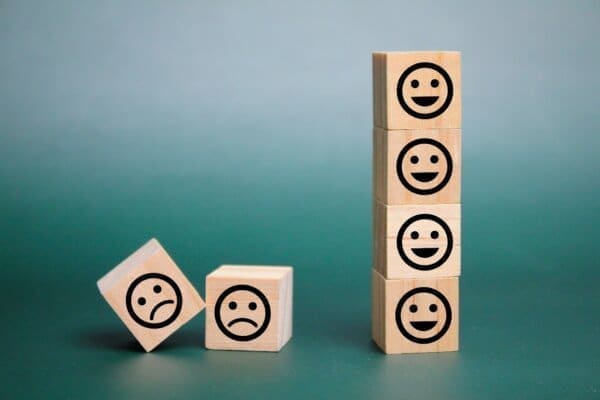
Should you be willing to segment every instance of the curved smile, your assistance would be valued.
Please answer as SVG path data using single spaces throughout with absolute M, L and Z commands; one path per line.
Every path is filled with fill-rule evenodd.
M 435 247 L 437 248 L 413 248 L 411 249 L 413 253 L 422 258 L 428 258 L 436 254 L 439 249 L 439 248 Z
M 433 105 L 439 98 L 439 96 L 414 96 L 410 98 L 417 104 L 417 105 L 425 107 Z
M 230 327 L 235 324 L 239 322 L 244 322 L 248 323 L 252 325 L 256 328 L 258 327 L 258 324 L 254 321 L 248 318 L 239 317 L 241 318 L 237 318 L 231 321 L 227 324 L 227 327 Z
M 410 324 L 416 329 L 420 331 L 427 331 L 433 328 L 437 323 L 437 321 L 411 321 Z
M 416 173 L 411 173 L 411 176 L 420 182 L 426 183 L 431 181 L 437 177 L 439 173 L 437 172 L 418 172 Z
M 160 302 L 153 307 L 150 314 L 150 320 L 153 321 L 154 319 L 155 314 L 158 309 L 164 305 L 171 304 L 172 304 L 176 303 L 172 300 L 165 300 L 161 302 Z

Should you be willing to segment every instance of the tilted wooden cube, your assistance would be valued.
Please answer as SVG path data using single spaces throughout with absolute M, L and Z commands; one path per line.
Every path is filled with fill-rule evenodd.
M 450 52 L 420 51 L 422 52 L 373 52 L 373 110 L 375 126 L 390 130 L 405 129 L 461 128 L 461 67 L 460 52 Z
M 445 204 L 460 203 L 461 161 L 461 129 L 396 130 L 390 131 L 374 127 L 373 133 L 374 187 L 375 196 L 378 201 L 387 205 L 420 204 L 433 204 L 438 203 Z
M 207 349 L 262 351 L 279 351 L 292 336 L 292 309 L 293 271 L 292 267 L 278 266 L 244 266 L 224 265 L 215 270 L 206 277 L 206 345 Z
M 385 280 L 376 270 L 372 270 L 372 337 L 376 344 L 387 354 L 434 352 L 457 351 L 459 346 L 459 282 L 458 277 L 451 277 L 431 279 L 409 279 Z
M 205 305 L 203 300 L 179 268 L 156 239 L 152 239 L 109 272 L 96 283 L 102 295 L 142 346 L 148 352 L 152 350 L 169 336 L 203 309 Z
M 439 277 L 460 275 L 460 204 L 439 204 L 388 206 L 375 201 L 373 231 L 374 229 L 373 250 L 374 267 L 387 279 Z

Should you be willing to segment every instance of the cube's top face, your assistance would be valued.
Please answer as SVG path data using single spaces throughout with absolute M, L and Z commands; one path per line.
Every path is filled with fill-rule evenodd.
M 206 278 L 235 279 L 242 279 L 277 280 L 283 279 L 288 274 L 292 273 L 293 268 L 288 266 L 264 266 L 242 265 L 222 265 L 214 271 L 209 274 Z
M 378 52 L 373 54 L 374 74 L 374 91 L 375 125 L 387 129 L 448 128 L 461 128 L 461 93 L 460 52 Z

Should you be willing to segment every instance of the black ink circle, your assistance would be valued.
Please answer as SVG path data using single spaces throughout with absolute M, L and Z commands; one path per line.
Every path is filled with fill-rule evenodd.
M 242 284 L 233 286 L 225 290 L 219 297 L 215 305 L 214 312 L 215 320 L 221 332 L 231 339 L 238 341 L 249 341 L 258 338 L 267 328 L 270 322 L 271 314 L 270 306 L 267 298 L 261 291 L 254 287 L 249 285 Z M 248 291 L 256 295 L 263 303 L 265 310 L 265 316 L 263 324 L 252 334 L 244 336 L 235 334 L 229 331 L 223 322 L 221 318 L 220 312 L 223 301 L 228 295 L 236 291 L 240 291 L 241 290 Z
M 453 241 L 451 232 L 447 224 L 440 218 L 431 214 L 418 214 L 406 220 L 399 230 L 396 242 L 398 251 L 403 261 L 411 267 L 418 270 L 425 271 L 432 270 L 443 264 L 449 257 L 452 251 Z M 432 264 L 424 265 L 418 264 L 412 261 L 406 254 L 402 245 L 402 238 L 407 228 L 414 222 L 422 219 L 435 221 L 442 227 L 446 234 L 447 240 L 447 244 L 446 249 L 442 257 L 436 262 Z
M 144 327 L 152 329 L 158 329 L 167 326 L 177 319 L 182 309 L 182 295 L 180 290 L 174 280 L 167 276 L 159 273 L 147 273 L 136 278 L 130 285 L 126 294 L 126 307 L 129 314 L 133 320 Z M 142 319 L 136 314 L 132 304 L 132 297 L 134 289 L 142 282 L 148 279 L 159 279 L 169 284 L 173 289 L 176 296 L 175 305 L 175 309 L 170 317 L 163 321 L 158 323 L 148 322 Z M 144 305 L 146 302 L 144 298 Z
M 451 308 L 449 303 L 445 296 L 435 289 L 427 287 L 419 287 L 411 290 L 405 294 L 398 302 L 395 313 L 395 317 L 397 326 L 404 337 L 413 342 L 421 344 L 426 344 L 434 342 L 441 338 L 448 330 L 451 324 L 452 316 Z M 401 315 L 402 305 L 411 297 L 418 293 L 430 293 L 439 299 L 444 306 L 446 313 L 446 319 L 444 324 L 439 332 L 430 338 L 419 338 L 412 335 L 407 331 L 402 322 Z
M 427 195 L 435 193 L 439 191 L 447 185 L 451 177 L 453 169 L 453 165 L 451 156 L 448 150 L 439 142 L 435 140 L 427 138 L 420 138 L 422 139 L 417 139 L 407 144 L 400 152 L 396 164 L 396 170 L 398 177 L 403 185 L 410 191 L 416 194 L 423 195 Z M 445 175 L 441 182 L 433 188 L 427 189 L 422 189 L 415 187 L 409 183 L 404 174 L 402 168 L 403 159 L 412 148 L 421 144 L 428 144 L 440 150 L 447 162 L 447 170 Z M 413 158 L 417 156 L 411 156 L 411 161 L 414 165 Z
M 416 118 L 423 119 L 429 119 L 434 118 L 442 114 L 449 106 L 453 97 L 453 86 L 452 81 L 448 73 L 443 68 L 436 64 L 428 62 L 422 62 L 413 65 L 406 69 L 399 78 L 397 85 L 397 97 L 400 104 L 405 111 L 410 115 Z M 429 68 L 438 72 L 445 80 L 448 90 L 445 102 L 436 110 L 430 113 L 420 113 L 409 107 L 404 98 L 404 95 L 402 89 L 404 82 L 410 73 L 420 68 Z

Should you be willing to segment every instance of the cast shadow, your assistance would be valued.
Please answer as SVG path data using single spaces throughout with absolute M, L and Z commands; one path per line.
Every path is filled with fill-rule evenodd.
M 121 329 L 112 329 L 105 328 L 101 329 L 92 329 L 80 332 L 75 335 L 75 344 L 78 348 L 97 350 L 111 350 L 123 352 L 138 353 L 146 353 L 142 346 L 132 337 L 130 333 Z M 204 344 L 204 335 L 194 331 L 189 330 L 176 332 L 153 350 L 152 353 L 159 353 L 175 349 L 188 348 L 203 348 Z

